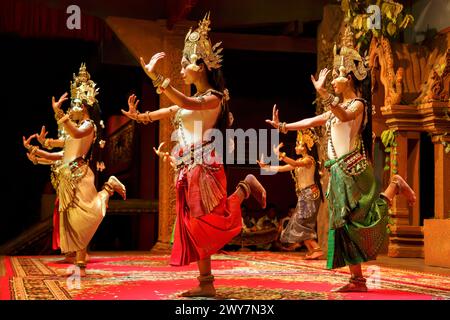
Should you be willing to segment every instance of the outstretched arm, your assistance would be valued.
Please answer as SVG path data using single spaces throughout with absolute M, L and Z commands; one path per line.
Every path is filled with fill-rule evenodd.
M 194 110 L 204 110 L 217 108 L 220 104 L 220 100 L 217 96 L 213 95 L 205 96 L 200 98 L 192 97 L 187 96 L 170 85 L 170 79 L 166 79 L 162 80 L 163 78 L 155 72 L 155 68 L 159 60 L 163 59 L 165 56 L 164 52 L 154 54 L 147 65 L 141 56 L 140 61 L 142 67 L 148 76 L 155 82 L 155 81 L 159 82 L 159 88 L 173 103 L 181 108 L 185 109 Z M 164 84 L 165 81 L 168 84 Z
M 24 136 L 23 139 L 23 144 L 25 148 L 29 151 L 29 156 L 43 158 L 47 160 L 51 160 L 54 161 L 59 160 L 63 158 L 63 151 L 51 153 L 43 150 L 39 149 L 39 147 L 31 145 L 30 142 L 35 136 L 36 138 L 36 134 L 34 134 L 27 138 L 26 140 Z
M 284 157 L 280 157 L 280 160 L 284 161 L 284 162 L 293 167 L 302 167 L 309 166 L 313 164 L 313 161 L 309 158 L 300 158 L 296 160 L 286 156 L 282 156 Z
M 288 131 L 302 130 L 303 129 L 321 126 L 325 125 L 325 124 L 328 119 L 330 115 L 329 111 L 314 117 L 308 118 L 295 122 L 291 123 L 287 123 L 284 128 Z
M 281 166 L 272 166 L 268 164 L 262 163 L 261 162 L 257 160 L 257 162 L 261 168 L 265 171 L 272 172 L 288 172 L 293 170 L 295 168 L 290 165 L 289 164 Z
M 279 118 L 278 113 L 277 105 L 274 105 L 272 112 L 272 120 L 266 120 L 266 122 L 275 128 L 285 133 L 290 130 L 299 130 L 316 127 L 323 126 L 327 121 L 330 116 L 330 111 L 325 112 L 320 115 L 314 117 L 301 120 L 296 122 L 290 123 L 280 122 Z
M 136 100 L 137 96 L 133 94 L 129 97 L 128 102 L 129 109 L 130 110 L 126 111 L 122 109 L 121 112 L 126 116 L 133 120 L 147 124 L 147 123 L 159 120 L 173 116 L 180 108 L 177 106 L 173 106 L 165 108 L 160 109 L 152 112 L 148 111 L 141 113 L 137 110 L 137 106 L 140 100 Z
M 47 165 L 52 165 L 56 162 L 55 161 L 42 158 L 35 155 L 30 155 L 30 153 L 27 153 L 27 155 L 28 159 L 36 165 L 36 164 Z
M 40 134 L 36 134 L 36 137 L 38 141 L 44 148 L 49 149 L 55 148 L 60 148 L 64 147 L 65 140 L 61 138 L 58 139 L 46 138 L 46 136 L 48 133 L 46 130 L 45 126 L 42 126 Z
M 295 160 L 289 157 L 287 157 L 285 152 L 280 152 L 280 150 L 284 145 L 285 144 L 281 143 L 276 147 L 274 145 L 273 149 L 274 153 L 278 156 L 279 160 L 284 161 L 291 169 L 292 170 L 296 167 L 300 167 L 309 166 L 314 163 L 313 162 L 313 161 L 310 157 L 302 158 Z
M 55 152 L 51 153 L 40 149 L 38 149 L 32 154 L 30 151 L 30 155 L 35 155 L 41 158 L 54 161 L 61 160 L 63 157 L 63 151 Z
M 328 119 L 330 115 L 330 110 L 320 115 L 314 117 L 308 118 L 292 123 L 280 123 L 279 118 L 279 112 L 275 104 L 273 110 L 273 115 L 272 120 L 266 120 L 266 122 L 283 132 L 291 130 L 298 130 L 315 127 L 321 126 L 325 124 Z

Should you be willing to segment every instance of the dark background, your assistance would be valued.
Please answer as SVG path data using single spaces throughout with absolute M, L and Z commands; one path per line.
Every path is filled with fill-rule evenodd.
M 0 32 L 2 47 L 4 82 L 2 94 L 6 126 L 2 126 L 4 140 L 3 145 L 6 163 L 2 172 L 4 207 L 0 224 L 0 245 L 12 239 L 39 221 L 43 194 L 55 193 L 50 183 L 50 168 L 46 166 L 34 166 L 26 157 L 22 142 L 22 137 L 38 132 L 43 124 L 47 127 L 50 137 L 55 137 L 57 128 L 51 107 L 51 96 L 57 97 L 68 91 L 73 72 L 77 73 L 81 63 L 85 62 L 92 78 L 101 89 L 98 97 L 105 123 L 113 116 L 120 116 L 120 108 L 126 108 L 128 95 L 135 92 L 140 97 L 144 89 L 153 90 L 148 79 L 137 64 L 113 35 L 102 39 L 87 40 L 45 35 L 23 35 L 12 32 Z M 316 54 L 280 53 L 255 51 L 225 50 L 223 68 L 231 97 L 230 108 L 234 115 L 234 128 L 268 128 L 264 120 L 270 117 L 273 104 L 278 103 L 283 120 L 291 121 L 308 116 L 314 115 L 314 90 L 308 76 L 315 71 Z M 158 178 L 157 161 L 151 154 L 151 149 L 158 141 L 158 123 L 146 127 L 138 125 L 138 132 L 150 135 L 155 144 L 148 146 L 143 155 L 138 136 L 133 158 L 136 162 L 132 169 L 138 172 L 141 166 L 150 166 L 150 176 L 135 174 L 123 174 L 128 191 L 128 199 L 158 200 L 157 182 Z M 93 242 L 95 247 L 102 249 L 140 249 L 143 245 L 132 240 L 136 216 L 115 215 L 106 217 Z M 296 200 L 290 173 L 261 178 L 269 191 L 268 202 L 276 205 L 281 216 Z M 237 182 L 245 177 L 247 173 L 259 174 L 257 164 L 228 165 L 229 191 L 233 192 Z M 283 23 L 249 28 L 233 28 L 232 32 L 275 34 L 283 33 Z M 295 142 L 295 133 L 284 137 L 287 153 L 292 153 Z M 309 36 L 314 36 L 318 21 L 309 23 Z M 153 242 L 157 232 L 157 223 L 148 235 L 149 242 Z M 255 202 L 250 202 L 246 205 L 259 215 L 258 208 Z M 99 182 L 105 181 L 108 171 L 98 175 Z M 107 241 L 119 241 L 120 245 L 107 247 Z M 128 64 L 114 64 L 112 60 L 128 61 Z M 141 162 L 144 157 L 151 158 L 151 164 Z M 156 99 L 154 93 L 145 93 L 151 97 L 146 102 Z M 169 14 L 162 9 L 161 18 Z M 38 6 L 44 2 L 33 1 Z M 50 2 L 43 5 L 56 5 Z M 156 109 L 150 105 L 147 109 Z M 141 191 L 142 184 L 146 192 Z

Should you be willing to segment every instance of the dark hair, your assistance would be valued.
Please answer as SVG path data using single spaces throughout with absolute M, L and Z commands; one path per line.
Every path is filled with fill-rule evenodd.
M 314 175 L 314 181 L 317 186 L 318 186 L 320 192 L 320 196 L 322 203 L 324 200 L 324 196 L 322 187 L 320 179 L 320 175 L 319 172 L 321 168 L 321 163 L 319 160 L 317 145 L 318 144 L 314 144 L 310 151 L 307 147 L 306 149 L 309 155 L 311 155 L 314 159 L 316 163 L 316 165 Z
M 222 134 L 223 139 L 222 144 L 224 151 L 222 155 L 224 165 L 226 162 L 225 155 L 227 154 L 226 147 L 226 129 L 230 127 L 229 118 L 229 112 L 230 114 L 228 103 L 224 98 L 221 104 L 221 112 L 216 121 L 214 128 L 218 129 Z M 204 69 L 205 67 L 208 82 L 214 90 L 224 93 L 226 86 L 225 79 L 221 68 L 214 68 L 209 70 L 203 60 L 204 59 L 198 59 L 196 62 L 197 66 L 203 64 Z M 222 99 L 222 96 L 218 97 Z
M 372 144 L 373 140 L 372 133 L 372 114 L 371 91 L 371 79 L 369 70 L 367 76 L 361 81 L 356 78 L 353 72 L 349 72 L 357 94 L 361 99 L 357 99 L 362 102 L 364 106 L 364 108 L 361 131 L 362 138 L 366 154 L 369 161 L 372 162 Z M 367 122 L 364 126 L 364 121 L 365 123 L 367 118 Z
M 203 60 L 204 59 L 198 59 L 196 64 L 199 65 L 203 64 L 206 71 L 207 78 L 208 82 L 212 87 L 213 89 L 223 93 L 226 88 L 226 85 L 222 69 L 218 68 L 209 70 Z M 221 113 L 217 120 L 216 125 L 215 123 L 215 128 L 219 129 L 225 136 L 225 129 L 229 127 L 229 109 L 227 101 L 223 100 Z
M 89 161 L 89 165 L 93 172 L 97 172 L 97 162 L 102 160 L 103 153 L 99 143 L 104 137 L 104 131 L 100 122 L 101 120 L 101 110 L 99 105 L 96 101 L 92 106 L 84 105 L 88 113 L 89 117 L 94 123 L 96 127 L 96 138 L 90 148 L 86 157 Z

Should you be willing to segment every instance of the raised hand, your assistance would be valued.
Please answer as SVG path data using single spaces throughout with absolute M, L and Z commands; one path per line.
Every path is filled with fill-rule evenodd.
M 155 80 L 157 76 L 155 70 L 156 64 L 157 64 L 159 60 L 163 59 L 165 57 L 165 53 L 163 52 L 162 52 L 154 54 L 147 65 L 142 57 L 140 57 L 140 63 L 142 67 L 148 76 L 153 80 Z
M 169 152 L 165 152 L 161 151 L 162 146 L 166 143 L 164 142 L 162 142 L 157 149 L 154 146 L 153 148 L 154 152 L 161 158 L 162 158 L 164 162 L 168 159 L 169 160 L 172 167 L 175 167 L 175 158 L 172 156 L 171 156 Z
M 279 114 L 278 110 L 276 106 L 276 104 L 274 104 L 273 111 L 272 120 L 265 120 L 265 122 L 270 124 L 271 125 L 275 128 L 278 128 L 279 126 Z
M 137 106 L 140 100 L 135 100 L 137 99 L 136 95 L 133 94 L 129 96 L 128 103 L 129 111 L 126 111 L 122 109 L 121 110 L 122 113 L 131 119 L 136 120 L 137 120 L 138 116 L 138 113 Z
M 154 151 L 158 156 L 163 158 L 163 160 L 165 160 L 164 158 L 168 156 L 170 156 L 169 152 L 162 152 L 161 150 L 162 146 L 166 143 L 165 142 L 161 142 L 157 150 L 154 146 L 153 149 Z
M 46 136 L 48 133 L 46 130 L 45 126 L 42 126 L 40 134 L 36 134 L 36 137 L 39 143 L 42 145 L 44 144 L 46 137 Z
M 30 143 L 32 139 L 36 137 L 36 134 L 34 134 L 30 136 L 26 139 L 24 135 L 23 138 L 23 144 L 26 149 L 29 150 L 34 146 L 30 144 L 32 143 Z
M 256 161 L 258 165 L 262 168 L 267 168 L 269 165 L 270 167 L 270 165 L 264 162 L 264 157 L 262 153 L 261 156 L 260 160 L 258 160 Z
M 281 143 L 276 147 L 274 145 L 273 150 L 274 152 L 278 157 L 280 153 L 280 147 L 281 149 L 284 145 L 285 144 Z
M 55 101 L 55 97 L 53 95 L 52 100 L 52 107 L 55 112 L 60 109 L 61 109 L 61 106 L 64 101 L 68 100 L 68 93 L 66 92 L 60 97 L 58 101 Z
M 311 75 L 311 80 L 317 92 L 321 93 L 319 94 L 326 93 L 325 83 L 327 75 L 328 75 L 331 70 L 329 70 L 326 68 L 325 68 L 320 71 L 317 81 L 313 75 Z
M 36 164 L 38 163 L 38 159 L 37 159 L 36 155 L 31 155 L 30 153 L 26 153 L 27 156 L 30 161 L 34 163 L 32 164 Z

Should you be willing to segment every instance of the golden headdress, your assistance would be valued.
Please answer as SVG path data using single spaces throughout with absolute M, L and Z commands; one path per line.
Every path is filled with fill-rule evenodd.
M 354 47 L 354 38 L 353 33 L 348 25 L 347 25 L 345 29 L 344 35 L 342 39 L 342 45 L 340 49 L 339 54 L 337 54 L 337 49 L 335 44 L 333 50 L 334 59 L 333 64 L 333 68 L 339 71 L 339 76 L 336 80 L 346 81 L 346 76 L 350 73 L 348 72 L 353 72 L 356 78 L 361 81 L 367 76 L 367 69 L 365 65 L 365 60 Z
M 97 85 L 90 79 L 90 74 L 87 72 L 85 63 L 82 63 L 80 67 L 78 75 L 73 74 L 73 81 L 71 81 L 71 96 L 72 104 L 76 106 L 80 106 L 83 102 L 91 107 L 95 102 L 98 102 L 96 98 L 99 89 L 94 87 Z
M 195 64 L 198 59 L 202 59 L 205 64 L 209 70 L 213 69 L 217 69 L 221 67 L 222 56 L 220 54 L 223 49 L 219 47 L 222 42 L 216 43 L 213 47 L 208 36 L 210 22 L 209 18 L 211 13 L 207 13 L 204 18 L 200 21 L 196 30 L 192 31 L 192 27 L 188 32 L 185 38 L 185 45 L 183 51 L 183 55 L 187 56 L 191 64 Z
M 83 104 L 89 107 L 93 107 L 94 103 L 98 103 L 96 96 L 98 93 L 99 88 L 96 88 L 96 83 L 90 79 L 90 75 L 86 69 L 86 64 L 82 63 L 80 67 L 78 75 L 73 74 L 73 81 L 71 81 L 70 89 L 71 93 L 71 108 L 69 112 L 73 114 L 79 113 L 81 109 L 82 111 L 81 105 Z M 105 168 L 105 164 L 101 161 L 97 161 L 96 166 L 97 171 L 103 171 Z M 105 145 L 105 140 L 99 140 L 98 143 L 100 148 L 103 149 Z M 102 129 L 106 128 L 102 119 L 98 122 Z M 94 143 L 97 139 L 97 128 L 95 124 L 94 125 L 95 130 Z
M 307 146 L 308 150 L 312 150 L 311 149 L 316 142 L 318 141 L 318 137 L 315 134 L 311 129 L 305 129 L 301 130 L 298 130 L 297 133 L 297 144 L 301 143 Z

